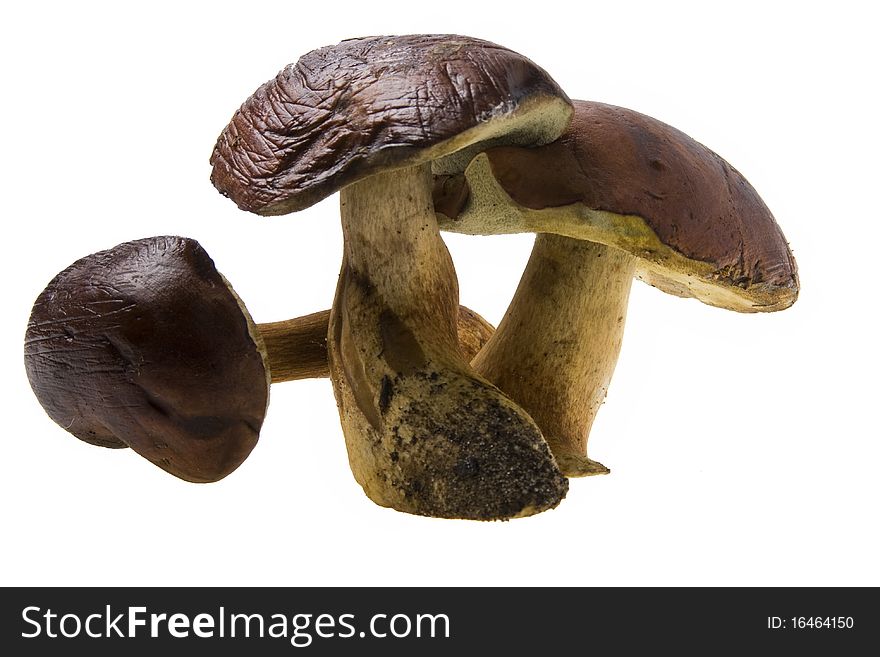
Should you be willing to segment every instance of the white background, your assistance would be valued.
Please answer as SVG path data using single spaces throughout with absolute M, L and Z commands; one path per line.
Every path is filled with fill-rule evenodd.
M 38 585 L 880 585 L 877 524 L 878 482 L 876 264 L 878 241 L 877 21 L 863 3 L 727 3 L 722 11 L 713 3 L 407 2 L 158 2 L 139 8 L 130 3 L 6 2 L 0 18 L 2 77 L 2 186 L 4 311 L 0 347 L 4 428 L 0 481 L 0 585 Z M 261 83 L 308 50 L 357 35 L 450 31 L 485 38 L 524 53 L 548 70 L 571 96 L 630 107 L 675 125 L 723 155 L 749 178 L 778 218 L 801 267 L 802 295 L 792 310 L 763 316 L 737 315 L 634 284 L 624 346 L 611 390 L 591 437 L 591 455 L 612 468 L 611 476 L 576 480 L 561 507 L 530 519 L 485 524 L 414 517 L 378 507 L 366 498 L 350 474 L 329 380 L 276 385 L 259 445 L 244 466 L 219 484 L 195 485 L 176 480 L 127 450 L 104 450 L 80 442 L 49 421 L 29 389 L 22 365 L 22 340 L 32 301 L 55 273 L 85 254 L 148 235 L 179 234 L 199 238 L 259 321 L 277 320 L 330 307 L 342 250 L 335 196 L 297 215 L 265 219 L 243 213 L 210 186 L 208 159 L 215 139 L 240 103 Z M 502 317 L 530 250 L 531 237 L 487 238 L 448 236 L 465 302 L 496 324 Z

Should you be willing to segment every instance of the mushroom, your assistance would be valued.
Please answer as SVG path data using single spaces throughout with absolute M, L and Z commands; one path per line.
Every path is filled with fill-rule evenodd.
M 496 147 L 476 156 L 463 175 L 438 176 L 435 181 L 435 201 L 442 230 L 473 234 L 538 232 L 531 256 L 511 304 L 498 329 L 473 362 L 474 367 L 529 412 L 540 427 L 564 474 L 571 476 L 607 473 L 609 469 L 587 457 L 587 435 L 604 399 L 620 349 L 631 281 L 634 276 L 668 293 L 739 312 L 769 312 L 788 308 L 798 296 L 796 263 L 770 211 L 744 177 L 714 152 L 672 127 L 634 111 L 595 102 L 575 101 L 575 115 L 565 135 L 554 143 L 535 149 Z
M 281 322 L 255 325 L 243 303 L 200 245 L 193 239 L 168 236 L 137 240 L 82 258 L 56 276 L 39 296 L 33 308 L 25 337 L 25 367 L 32 387 L 40 403 L 55 422 L 80 439 L 94 445 L 115 448 L 130 447 L 166 471 L 190 482 L 213 482 L 227 475 L 242 463 L 256 443 L 268 402 L 269 382 L 328 376 L 326 345 L 329 311 Z M 492 327 L 474 312 L 462 307 L 459 314 L 459 335 L 463 352 L 473 356 L 491 335 Z
M 331 313 L 328 346 L 331 374 L 353 474 L 372 501 L 402 511 L 432 516 L 491 520 L 527 515 L 556 506 L 568 487 L 534 421 L 516 404 L 473 370 L 458 346 L 454 328 L 459 291 L 452 262 L 440 236 L 432 202 L 432 171 L 457 172 L 481 149 L 498 144 L 540 145 L 558 138 L 571 118 L 571 103 L 553 80 L 530 60 L 497 45 L 467 37 L 440 35 L 359 38 L 310 52 L 258 89 L 241 107 L 219 137 L 211 159 L 213 184 L 242 209 L 266 216 L 302 210 L 339 189 L 345 243 L 342 269 Z

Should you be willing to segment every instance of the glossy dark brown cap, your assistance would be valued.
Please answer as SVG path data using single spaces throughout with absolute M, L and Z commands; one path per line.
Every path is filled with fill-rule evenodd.
M 525 209 L 572 208 L 564 230 L 570 235 L 590 220 L 590 215 L 580 209 L 640 218 L 656 238 L 661 249 L 647 248 L 643 233 L 633 240 L 633 224 L 621 222 L 619 230 L 610 225 L 608 216 L 600 220 L 604 232 L 619 231 L 610 244 L 655 261 L 654 274 L 660 288 L 669 286 L 674 293 L 701 298 L 709 303 L 741 310 L 775 310 L 792 305 L 799 291 L 796 265 L 784 236 L 767 206 L 746 179 L 720 156 L 677 129 L 633 110 L 595 102 L 574 101 L 575 114 L 565 134 L 552 144 L 535 148 L 498 147 L 485 151 L 494 178 L 513 201 Z M 467 212 L 468 190 L 461 190 L 461 176 L 435 180 L 435 206 L 449 218 Z M 665 266 L 678 265 L 677 277 L 700 276 L 700 287 L 686 288 L 670 281 L 662 282 Z M 737 290 L 724 298 L 712 296 L 711 286 Z M 666 258 L 663 250 L 681 258 Z M 742 306 L 738 297 L 747 299 Z
M 408 35 L 353 39 L 308 53 L 259 88 L 235 114 L 218 139 L 211 158 L 213 185 L 242 209 L 264 215 L 282 214 L 306 208 L 349 184 L 382 170 L 417 164 L 447 153 L 430 152 L 471 128 L 511 114 L 528 105 L 552 104 L 556 116 L 547 129 L 557 133 L 529 143 L 546 143 L 558 137 L 570 117 L 570 101 L 547 73 L 523 56 L 487 41 L 452 35 Z
M 32 389 L 53 421 L 87 443 L 111 447 L 129 447 L 171 474 L 192 482 L 210 482 L 224 477 L 241 464 L 256 444 L 268 402 L 268 380 L 262 354 L 251 333 L 252 322 L 204 249 L 195 240 L 168 236 L 128 242 L 81 259 L 55 277 L 35 302 L 25 335 L 25 365 Z

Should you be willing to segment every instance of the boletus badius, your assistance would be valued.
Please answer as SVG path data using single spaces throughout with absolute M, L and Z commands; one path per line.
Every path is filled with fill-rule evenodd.
M 34 393 L 51 418 L 70 433 L 90 444 L 114 448 L 129 447 L 175 476 L 194 482 L 213 482 L 227 475 L 240 465 L 255 446 L 268 404 L 269 383 L 328 376 L 326 345 L 329 310 L 281 322 L 255 325 L 246 307 L 197 241 L 172 235 L 131 241 L 80 259 L 56 276 L 36 300 L 25 335 L 25 367 Z M 489 337 L 493 328 L 474 312 L 460 308 L 458 335 L 462 351 L 471 358 Z
M 550 143 L 562 134 L 572 115 L 570 100 L 545 72 L 520 54 L 481 40 L 447 34 L 358 38 L 308 53 L 263 85 L 243 104 L 220 135 L 211 158 L 213 184 L 241 208 L 265 216 L 299 211 L 339 190 L 345 253 L 330 319 L 328 342 L 330 369 L 352 471 L 368 496 L 380 505 L 428 516 L 493 520 L 528 515 L 556 506 L 569 488 L 537 426 L 523 409 L 472 369 L 456 337 L 458 286 L 452 262 L 439 233 L 432 197 L 432 173 L 459 173 L 478 151 L 497 144 L 532 146 Z
M 771 212 L 743 176 L 714 152 L 673 127 L 631 110 L 595 102 L 575 101 L 575 116 L 563 137 L 553 143 L 539 148 L 494 147 L 476 156 L 463 174 L 441 175 L 435 178 L 435 202 L 441 229 L 469 234 L 538 233 L 532 253 L 513 300 L 499 328 L 473 362 L 474 367 L 529 412 L 541 428 L 563 472 L 569 476 L 600 474 L 609 470 L 587 457 L 587 437 L 597 412 L 604 399 L 620 349 L 631 282 L 634 276 L 670 294 L 745 313 L 779 311 L 796 302 L 799 286 L 795 261 Z

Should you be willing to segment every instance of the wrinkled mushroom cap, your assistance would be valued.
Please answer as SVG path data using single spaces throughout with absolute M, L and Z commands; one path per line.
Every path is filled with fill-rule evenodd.
M 668 293 L 696 298 L 709 304 L 745 312 L 782 310 L 797 299 L 798 283 L 796 264 L 785 239 L 771 212 L 748 181 L 721 157 L 677 129 L 632 110 L 594 102 L 574 101 L 575 114 L 566 133 L 556 142 L 539 148 L 495 147 L 476 157 L 465 176 L 439 177 L 435 183 L 435 201 L 442 229 L 481 234 L 529 231 L 555 233 L 598 242 L 625 250 L 638 258 L 637 276 Z
M 32 389 L 53 421 L 87 443 L 109 447 L 129 447 L 175 476 L 194 482 L 216 481 L 233 471 L 246 458 L 256 443 L 268 402 L 268 372 L 253 322 L 204 249 L 194 240 L 178 237 L 158 237 L 128 242 L 81 259 L 55 277 L 35 302 L 26 333 L 25 364 Z
M 571 115 L 570 101 L 547 73 L 523 56 L 487 41 L 452 35 L 408 35 L 352 39 L 308 53 L 259 88 L 235 114 L 218 139 L 211 158 L 213 185 L 242 209 L 264 215 L 277 215 L 304 209 L 345 186 L 383 170 L 405 167 L 435 160 L 479 143 L 489 143 L 503 135 L 505 143 L 547 144 L 561 134 Z M 444 166 L 456 170 L 458 160 L 453 158 Z

